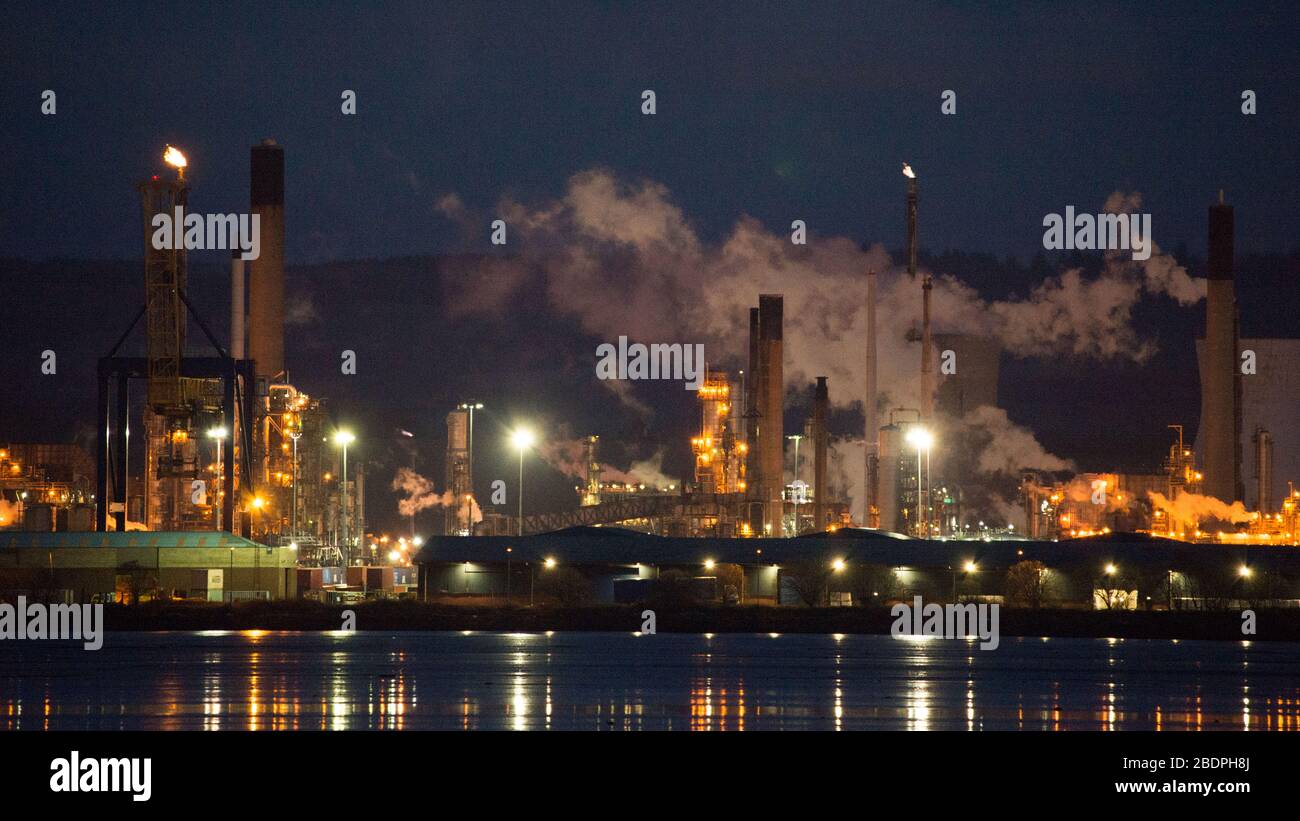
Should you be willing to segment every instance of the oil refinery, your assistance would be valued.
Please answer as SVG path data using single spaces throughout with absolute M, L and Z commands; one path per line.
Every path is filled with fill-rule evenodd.
M 1300 492 L 1287 481 L 1300 470 L 1295 372 L 1300 340 L 1241 339 L 1234 292 L 1234 212 L 1222 195 L 1209 209 L 1209 271 L 1205 338 L 1198 341 L 1202 409 L 1200 430 L 1190 445 L 1178 420 L 1170 420 L 1169 456 L 1159 473 L 1023 469 L 1012 504 L 992 507 L 965 455 L 978 450 L 965 418 L 997 409 L 1001 343 L 990 336 L 932 328 L 933 276 L 917 269 L 918 176 L 906 163 L 906 272 L 919 318 L 899 341 L 916 359 L 916 406 L 896 408 L 881 384 L 877 273 L 866 269 L 866 332 L 860 337 L 865 395 L 840 402 L 862 414 L 861 436 L 832 435 L 834 386 L 826 375 L 800 386 L 787 380 L 786 305 L 783 293 L 756 293 L 748 311 L 747 358 L 730 371 L 711 363 L 690 399 L 699 422 L 688 441 L 659 443 L 689 455 L 693 468 L 688 476 L 642 481 L 602 462 L 602 435 L 590 432 L 572 443 L 578 450 L 566 465 L 548 465 L 578 483 L 569 509 L 547 512 L 526 511 L 521 485 L 533 433 L 517 430 L 520 491 L 514 504 L 479 494 L 474 472 L 474 415 L 485 403 L 465 402 L 448 407 L 441 490 L 411 468 L 392 483 L 412 496 L 401 504 L 411 533 L 398 535 L 376 531 L 367 515 L 367 460 L 348 456 L 358 434 L 335 423 L 329 403 L 286 366 L 285 303 L 285 149 L 269 138 L 249 150 L 249 204 L 257 251 L 232 250 L 229 273 L 228 349 L 187 297 L 187 243 L 153 242 L 159 221 L 184 214 L 193 192 L 184 150 L 168 145 L 162 159 L 172 170 L 139 182 L 145 280 L 136 316 L 98 365 L 98 416 L 93 456 L 75 446 L 13 442 L 0 449 L 0 531 L 12 534 L 124 534 L 103 544 L 137 546 L 128 534 L 169 534 L 148 544 L 182 545 L 189 534 L 223 533 L 232 538 L 228 570 L 234 577 L 239 547 L 264 546 L 272 566 L 300 568 L 292 584 L 243 584 L 245 596 L 397 595 L 414 590 L 412 568 L 427 539 L 510 539 L 602 525 L 676 539 L 791 539 L 838 534 L 918 541 L 1057 541 L 1121 535 L 1220 545 L 1296 545 Z M 417 533 L 416 513 L 430 506 L 440 512 L 434 533 Z M 171 587 L 172 595 L 212 597 L 214 582 Z M 845 452 L 856 443 L 862 459 L 846 466 Z M 807 410 L 791 432 L 790 408 Z M 187 339 L 207 348 L 205 355 L 190 354 Z M 124 355 L 138 337 L 145 355 Z M 1238 365 L 1248 358 L 1267 375 Z M 158 552 L 156 576 L 166 575 Z

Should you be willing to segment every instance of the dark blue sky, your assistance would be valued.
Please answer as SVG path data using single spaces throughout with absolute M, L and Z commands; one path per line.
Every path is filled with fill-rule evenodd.
M 439 195 L 455 190 L 472 206 L 488 210 L 506 191 L 527 200 L 557 194 L 570 173 L 598 164 L 663 182 L 706 237 L 718 236 L 745 212 L 775 227 L 803 217 L 815 232 L 900 244 L 898 163 L 909 159 L 923 174 L 924 246 L 1027 256 L 1040 247 L 1042 216 L 1071 204 L 1096 209 L 1113 189 L 1142 191 L 1160 246 L 1203 249 L 1205 204 L 1221 186 L 1240 209 L 1239 246 L 1243 251 L 1286 251 L 1300 238 L 1295 182 L 1300 176 L 1295 129 L 1300 109 L 1300 22 L 1293 3 L 995 4 L 993 10 L 945 4 L 443 3 L 352 5 L 262 2 L 207 4 L 23 4 L 6 6 L 0 36 L 4 58 L 0 256 L 129 257 L 139 253 L 132 181 L 154 168 L 164 141 L 190 152 L 195 185 L 207 210 L 235 210 L 247 202 L 247 148 L 260 137 L 275 136 L 288 152 L 289 262 L 443 252 L 459 237 L 432 208 Z M 647 87 L 658 92 L 658 115 L 641 116 L 638 95 Z M 1259 114 L 1243 117 L 1238 96 L 1245 87 L 1258 92 Z M 338 109 L 343 88 L 358 92 L 358 115 L 345 118 Z M 939 94 L 946 88 L 958 93 L 958 115 L 941 117 Z M 58 92 L 58 115 L 40 115 L 40 92 Z

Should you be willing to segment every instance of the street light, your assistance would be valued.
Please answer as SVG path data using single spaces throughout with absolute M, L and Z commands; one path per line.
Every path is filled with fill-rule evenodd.
M 532 431 L 525 428 L 519 428 L 511 433 L 511 443 L 519 452 L 519 477 L 518 500 L 518 535 L 523 536 L 523 480 L 524 458 L 526 452 L 535 442 L 535 436 Z
M 480 402 L 468 402 L 457 405 L 458 409 L 468 411 L 467 459 L 468 477 L 471 494 L 473 491 L 473 427 L 474 411 L 483 409 L 484 405 Z
M 334 435 L 334 442 L 342 447 L 341 497 L 342 501 L 341 507 L 342 523 L 342 539 L 343 549 L 349 553 L 344 558 L 345 564 L 350 563 L 351 553 L 349 546 L 348 523 L 349 516 L 348 505 L 347 459 L 348 445 L 355 441 L 354 433 L 340 428 Z
M 794 535 L 799 535 L 799 522 L 798 511 L 800 490 L 797 486 L 800 479 L 799 466 L 799 443 L 804 436 L 800 434 L 794 435 L 787 435 L 785 439 L 794 440 L 794 484 L 796 488 L 793 494 Z
M 934 442 L 933 434 L 925 428 L 920 426 L 914 426 L 908 432 L 905 438 L 908 443 L 916 447 L 918 459 L 917 466 L 917 520 L 918 534 L 928 538 L 928 522 L 926 528 L 922 530 L 923 519 L 929 517 L 923 516 L 922 499 L 923 495 L 921 474 L 922 468 L 922 453 L 925 452 L 928 462 L 928 453 Z M 925 507 L 928 507 L 928 499 Z
M 229 432 L 224 426 L 217 426 L 207 431 L 208 438 L 215 440 L 217 445 L 217 459 L 218 471 L 215 509 L 216 517 L 216 528 L 219 532 L 224 529 L 221 510 L 221 490 L 223 486 L 222 480 L 224 471 L 223 454 L 223 443 Z

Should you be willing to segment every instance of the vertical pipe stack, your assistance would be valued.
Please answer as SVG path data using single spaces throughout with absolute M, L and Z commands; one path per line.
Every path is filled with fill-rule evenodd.
M 863 485 L 865 498 L 863 516 L 863 524 L 868 527 L 879 527 L 879 518 L 877 501 L 878 473 L 878 445 L 879 425 L 877 405 L 877 327 L 876 320 L 877 286 L 876 273 L 869 270 L 867 289 L 867 323 L 866 368 L 864 407 L 864 440 L 865 460 Z
M 230 351 L 231 358 L 243 359 L 245 355 L 245 264 L 238 247 L 232 250 L 231 275 Z
M 1272 514 L 1274 509 L 1271 493 L 1272 489 L 1273 467 L 1273 439 L 1271 434 L 1267 429 L 1257 426 L 1251 442 L 1255 445 L 1255 476 L 1257 484 L 1257 510 L 1263 517 Z
M 784 393 L 783 368 L 783 296 L 778 294 L 760 294 L 759 307 L 761 394 L 760 398 L 762 455 L 762 471 L 764 483 L 765 520 L 764 531 L 775 537 L 782 537 L 784 474 L 783 406 Z
M 1240 468 L 1240 425 L 1238 349 L 1233 267 L 1234 224 L 1233 207 L 1224 204 L 1221 191 L 1219 202 L 1209 208 L 1208 283 L 1203 373 L 1200 441 L 1203 445 L 1205 493 L 1229 504 L 1243 498 Z
M 251 149 L 251 209 L 260 217 L 260 255 L 249 264 L 248 356 L 256 361 L 256 375 L 271 380 L 284 371 L 283 336 L 284 275 L 283 258 L 284 151 L 274 141 L 268 139 Z
M 814 532 L 822 531 L 827 527 L 826 505 L 829 495 L 827 483 L 827 455 L 828 445 L 827 418 L 829 411 L 829 401 L 827 377 L 818 376 L 814 396 L 813 432 L 814 448 Z
M 747 480 L 748 522 L 753 532 L 762 534 L 763 515 L 755 515 L 755 510 L 761 510 L 761 503 L 764 498 L 764 484 L 762 470 L 762 444 L 761 439 L 762 419 L 758 401 L 761 395 L 762 375 L 760 349 L 760 309 L 750 307 L 749 312 L 749 345 L 745 401 L 747 456 Z

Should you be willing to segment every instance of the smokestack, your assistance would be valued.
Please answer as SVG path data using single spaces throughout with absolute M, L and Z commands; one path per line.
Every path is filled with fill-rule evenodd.
M 1273 449 L 1273 438 L 1268 430 L 1257 426 L 1252 441 L 1255 447 L 1255 476 L 1257 484 L 1257 510 L 1261 515 L 1266 516 L 1274 513 L 1272 499 Z
M 446 487 L 451 496 L 451 503 L 444 511 L 444 535 L 471 535 L 473 525 L 471 512 L 467 499 L 472 493 L 470 482 L 468 436 L 469 410 L 456 409 L 447 414 L 446 421 L 448 434 L 445 464 Z
M 260 219 L 260 255 L 249 264 L 248 355 L 256 361 L 256 374 L 270 379 L 284 371 L 283 341 L 284 289 L 283 248 L 284 150 L 271 139 L 251 148 L 250 167 L 251 209 Z
M 761 392 L 759 398 L 762 475 L 764 486 L 763 499 L 765 503 L 764 530 L 774 536 L 781 536 L 783 505 L 782 493 L 784 481 L 783 398 L 783 296 L 778 294 L 761 294 L 759 300 L 759 313 Z
M 599 435 L 588 435 L 584 440 L 585 484 L 585 488 L 581 502 L 581 506 L 589 506 L 601 504 L 601 477 L 602 469 L 597 459 L 597 450 Z
M 827 377 L 819 376 L 816 383 L 813 406 L 814 474 L 814 533 L 826 529 L 826 501 L 828 496 L 827 479 L 827 460 L 828 438 L 826 423 L 829 410 L 829 401 Z
M 931 277 L 928 273 L 923 282 L 922 358 L 921 363 L 921 418 L 926 421 L 933 419 L 933 404 L 934 390 L 932 366 L 931 298 L 932 284 Z
M 1240 461 L 1240 421 L 1238 347 L 1233 267 L 1234 243 L 1234 209 L 1224 203 L 1220 191 L 1220 201 L 1208 209 L 1208 280 L 1204 352 L 1205 358 L 1202 368 L 1202 400 L 1199 442 L 1203 447 L 1205 492 L 1227 503 L 1242 500 Z
M 923 310 L 922 333 L 921 382 L 921 397 L 920 406 L 922 420 L 929 421 L 933 415 L 932 343 L 930 313 L 930 302 L 932 286 L 931 276 L 927 274 L 923 281 Z M 914 172 L 909 165 L 904 164 L 904 173 L 908 179 L 907 210 L 908 252 L 908 272 L 914 282 L 917 272 L 917 180 Z
M 235 359 L 243 359 L 245 354 L 245 268 L 240 249 L 235 247 L 232 251 L 231 274 L 230 352 L 231 357 Z
M 749 308 L 749 354 L 745 392 L 745 431 L 747 447 L 746 473 L 747 477 L 747 499 L 761 500 L 763 491 L 760 431 L 761 421 L 758 405 L 758 398 L 761 394 L 762 375 L 760 367 L 760 314 L 758 308 Z M 753 530 L 761 533 L 762 527 L 761 517 L 757 522 L 751 516 L 750 525 Z
M 878 527 L 878 511 L 873 513 L 877 506 L 878 444 L 879 426 L 877 403 L 877 323 L 876 316 L 877 294 L 877 280 L 875 271 L 869 271 L 867 289 L 866 394 L 864 400 L 864 432 L 865 466 L 863 487 L 865 496 L 863 522 L 866 527 Z

